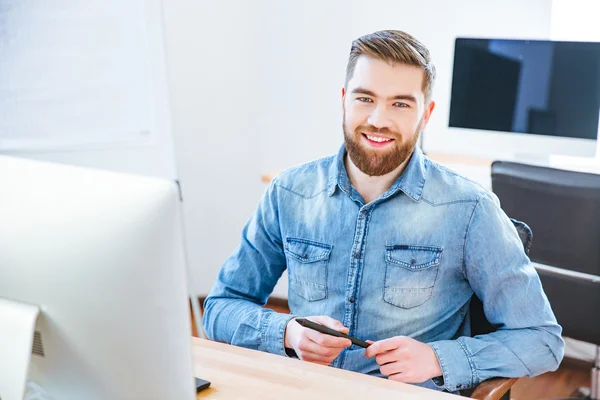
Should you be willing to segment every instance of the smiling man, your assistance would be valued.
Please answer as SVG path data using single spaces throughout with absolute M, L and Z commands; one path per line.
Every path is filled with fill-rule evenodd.
M 494 194 L 426 157 L 415 145 L 436 106 L 431 98 L 435 72 L 428 50 L 413 37 L 401 31 L 381 31 L 358 38 L 352 44 L 342 96 L 344 143 L 338 154 L 287 170 L 274 179 L 244 230 L 240 246 L 225 263 L 205 304 L 204 326 L 211 339 L 409 383 L 452 392 L 473 387 L 487 378 L 533 376 L 557 368 L 564 354 L 561 333 L 535 271 L 531 265 L 512 222 L 502 211 Z M 482 300 L 488 320 L 498 328 L 494 333 L 470 338 L 469 304 L 474 294 Z M 288 269 L 290 316 L 262 308 L 284 270 Z M 374 342 L 366 351 L 345 339 L 322 334 L 297 324 L 293 318 L 301 316 L 348 334 Z

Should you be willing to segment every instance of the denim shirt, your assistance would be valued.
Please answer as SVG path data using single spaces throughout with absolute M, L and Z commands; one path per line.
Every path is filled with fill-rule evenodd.
M 287 322 L 294 316 L 327 315 L 342 322 L 353 336 L 376 341 L 400 335 L 408 336 L 430 345 L 438 357 L 444 378 L 425 381 L 421 386 L 454 392 L 472 387 L 489 378 L 532 376 L 556 369 L 562 360 L 564 348 L 561 332 L 536 273 L 524 251 L 515 227 L 501 209 L 497 197 L 477 184 L 432 161 L 416 148 L 403 173 L 387 192 L 367 204 L 351 185 L 344 165 L 345 149 L 343 145 L 338 154 L 289 169 L 274 179 L 261 200 L 255 213 L 243 229 L 241 244 L 225 262 L 206 301 L 203 322 L 208 338 L 285 356 L 284 335 Z M 332 362 L 331 366 L 382 377 L 374 358 L 365 358 L 363 348 L 352 345 Z M 494 333 L 474 337 L 470 336 L 469 303 L 475 293 L 483 303 L 487 319 L 498 329 Z M 289 281 L 288 298 L 291 316 L 262 308 L 286 267 Z

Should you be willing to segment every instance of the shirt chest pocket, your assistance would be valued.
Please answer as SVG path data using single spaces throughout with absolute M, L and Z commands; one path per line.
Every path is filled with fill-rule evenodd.
M 384 288 L 384 301 L 397 307 L 408 309 L 419 306 L 431 298 L 438 273 L 442 252 L 442 248 L 431 246 L 407 245 L 388 245 L 386 249 L 386 268 Z
M 290 289 L 299 296 L 309 301 L 316 301 L 325 299 L 327 296 L 327 266 L 332 248 L 332 246 L 327 244 L 303 239 L 293 238 L 287 238 L 284 247 L 286 255 Z

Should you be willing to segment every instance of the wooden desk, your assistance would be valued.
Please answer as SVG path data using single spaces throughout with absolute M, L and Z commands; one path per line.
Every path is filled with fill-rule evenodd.
M 279 356 L 197 338 L 193 338 L 193 352 L 195 373 L 197 377 L 211 381 L 211 387 L 199 393 L 196 399 L 258 399 L 262 400 L 327 399 L 412 399 L 427 400 L 456 399 L 460 397 L 393 381 Z

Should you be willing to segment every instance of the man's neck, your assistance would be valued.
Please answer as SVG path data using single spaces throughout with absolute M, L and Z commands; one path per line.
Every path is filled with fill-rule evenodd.
M 349 179 L 351 184 L 359 193 L 365 202 L 369 203 L 377 198 L 387 191 L 404 171 L 412 155 L 407 158 L 402 164 L 392 171 L 382 176 L 369 176 L 356 167 L 346 152 L 345 160 L 344 160 Z

